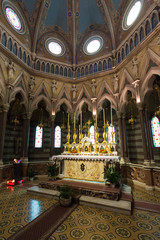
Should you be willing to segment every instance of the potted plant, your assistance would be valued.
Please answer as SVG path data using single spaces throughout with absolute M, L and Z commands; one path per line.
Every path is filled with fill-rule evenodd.
M 67 185 L 64 185 L 59 187 L 60 197 L 60 202 L 61 206 L 65 206 L 65 207 L 70 205 L 72 200 L 72 195 L 71 197 L 72 189 L 71 187 Z
M 29 167 L 28 172 L 27 174 L 29 178 L 32 182 L 34 179 L 35 174 L 36 175 L 35 171 L 31 168 L 30 169 Z
M 115 186 L 120 184 L 120 180 L 121 176 L 120 177 L 120 172 L 116 170 L 115 169 L 114 167 L 110 167 L 110 169 L 109 167 L 105 173 L 104 174 L 104 178 L 107 180 L 105 181 L 110 183 L 112 187 L 116 187 Z
M 50 164 L 47 166 L 48 176 L 52 178 L 54 180 L 56 180 L 57 176 L 59 173 L 59 165 L 58 167 L 56 163 L 53 164 Z

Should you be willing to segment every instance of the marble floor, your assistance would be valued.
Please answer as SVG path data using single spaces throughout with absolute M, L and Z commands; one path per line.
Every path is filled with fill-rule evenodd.
M 63 240 L 67 239 L 70 240 L 74 239 L 89 240 L 102 240 L 113 239 L 118 240 L 125 239 L 138 240 L 136 239 L 145 240 L 153 240 L 160 239 L 160 213 L 155 213 L 147 211 L 138 210 L 134 210 L 132 215 L 128 216 L 96 208 L 93 208 L 79 205 L 72 213 L 58 228 L 50 237 L 49 240 Z M 4 184 L 0 189 L 0 240 L 5 240 L 41 214 L 51 206 L 57 203 L 55 199 L 38 195 L 28 194 L 27 192 L 27 188 L 38 184 L 40 180 L 34 180 L 34 182 L 27 182 L 22 185 L 18 185 L 14 187 L 9 188 Z M 134 189 L 133 192 L 134 199 L 150 202 L 160 203 L 160 193 L 155 191 L 146 191 L 142 189 Z

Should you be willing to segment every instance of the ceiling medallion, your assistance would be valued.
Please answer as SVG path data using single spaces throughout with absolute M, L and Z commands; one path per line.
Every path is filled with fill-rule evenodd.
M 92 55 L 97 53 L 102 49 L 103 45 L 103 38 L 97 35 L 95 36 L 93 36 L 87 39 L 88 40 L 84 43 L 83 50 L 86 55 Z
M 25 26 L 23 18 L 21 14 L 18 10 L 14 5 L 14 4 L 9 1 L 5 0 L 4 0 L 2 4 L 2 6 L 3 12 L 7 20 L 11 26 L 16 32 L 20 34 L 24 34 L 25 30 Z
M 129 5 L 126 11 L 125 12 L 122 23 L 122 26 L 123 30 L 127 30 L 134 24 L 138 17 L 142 9 L 143 4 L 144 0 L 133 0 Z
M 45 45 L 47 50 L 50 54 L 54 56 L 59 57 L 63 55 L 64 55 L 65 51 L 65 47 L 63 43 L 59 40 L 55 38 L 50 38 L 46 40 Z

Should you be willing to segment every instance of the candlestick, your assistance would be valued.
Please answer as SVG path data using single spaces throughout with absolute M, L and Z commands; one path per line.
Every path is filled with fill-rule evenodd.
M 97 127 L 97 112 L 96 114 L 96 129 Z
M 104 125 L 105 127 L 105 109 L 103 107 L 103 115 Z
M 111 104 L 111 126 L 112 124 L 112 102 Z
M 80 121 L 81 129 L 82 131 L 82 110 L 80 116 Z
M 68 114 L 68 130 L 69 128 L 69 112 Z
M 74 112 L 74 114 L 74 132 L 75 130 L 75 119 L 76 117 Z

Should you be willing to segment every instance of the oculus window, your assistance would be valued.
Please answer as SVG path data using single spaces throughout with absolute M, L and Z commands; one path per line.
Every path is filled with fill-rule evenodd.
M 99 36 L 93 36 L 89 38 L 88 39 L 84 44 L 83 50 L 86 55 L 93 55 L 97 53 L 102 49 L 103 45 L 103 38 Z
M 142 9 L 143 3 L 144 0 L 133 0 L 129 5 L 124 15 L 122 24 L 123 30 L 127 30 L 134 24 L 138 17 Z
M 7 20 L 11 26 L 16 32 L 20 34 L 24 34 L 25 30 L 25 26 L 24 21 L 22 15 L 14 5 L 12 2 L 8 2 L 7 0 L 4 0 L 2 4 L 2 9 L 5 16 Z
M 160 122 L 158 118 L 157 117 L 153 117 L 151 121 L 152 136 L 153 140 L 154 147 L 160 147 Z
M 42 148 L 42 140 L 43 132 L 43 128 L 41 128 L 38 126 L 36 127 L 35 142 L 35 148 Z
M 48 40 L 47 38 L 45 45 L 47 50 L 51 55 L 59 57 L 63 55 L 64 55 L 65 51 L 65 47 L 63 43 L 59 40 L 54 38 L 49 38 Z

